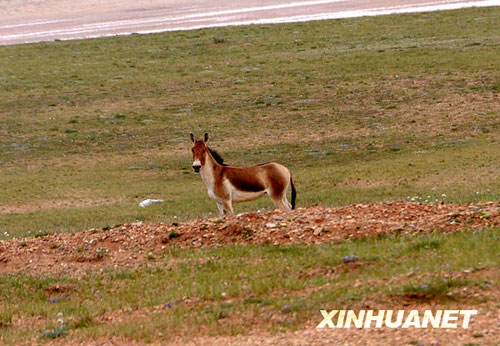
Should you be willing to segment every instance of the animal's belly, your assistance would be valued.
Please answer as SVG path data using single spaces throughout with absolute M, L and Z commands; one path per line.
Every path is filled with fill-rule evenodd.
M 267 192 L 265 191 L 254 192 L 242 191 L 233 188 L 231 192 L 231 196 L 233 201 L 236 202 L 241 202 L 254 200 L 262 196 Z

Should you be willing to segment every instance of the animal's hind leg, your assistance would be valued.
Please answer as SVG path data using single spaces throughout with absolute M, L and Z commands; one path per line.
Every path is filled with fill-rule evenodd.
M 281 165 L 279 169 L 274 172 L 270 178 L 270 189 L 266 192 L 268 192 L 276 207 L 276 208 L 284 210 L 291 210 L 291 204 L 287 201 L 286 194 L 288 188 L 291 180 L 289 171 Z
M 286 195 L 287 194 L 285 194 L 282 199 L 283 202 L 286 207 L 286 210 L 292 210 L 292 207 L 288 200 L 287 201 Z
M 286 197 L 286 194 L 281 195 L 283 196 L 271 196 L 275 205 L 277 209 L 290 210 L 291 210 L 291 206 Z

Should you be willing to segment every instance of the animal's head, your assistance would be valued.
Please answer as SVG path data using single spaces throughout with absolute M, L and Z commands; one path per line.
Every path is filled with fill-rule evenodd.
M 196 140 L 194 136 L 191 132 L 190 137 L 193 144 L 192 150 L 193 156 L 193 162 L 192 166 L 195 172 L 199 172 L 202 166 L 204 166 L 207 160 L 207 156 L 209 150 L 205 143 L 208 141 L 208 133 L 205 133 L 203 140 Z

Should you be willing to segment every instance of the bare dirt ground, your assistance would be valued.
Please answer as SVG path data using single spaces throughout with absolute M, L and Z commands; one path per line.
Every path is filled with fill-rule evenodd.
M 118 0 L 103 1 L 97 0 L 76 1 L 63 0 L 0 0 L 0 45 L 5 45 L 45 41 L 76 39 L 138 33 L 147 33 L 221 26 L 292 22 L 325 19 L 355 17 L 361 16 L 452 9 L 475 6 L 499 6 L 500 0 L 375 0 L 371 1 L 337 0 L 257 0 L 250 3 L 242 1 L 204 0 L 173 0 L 169 1 L 157 0 L 128 1 Z
M 449 232 L 460 230 L 465 228 L 474 229 L 500 225 L 500 203 L 472 204 L 463 205 L 439 203 L 435 205 L 405 202 L 360 204 L 336 208 L 326 208 L 319 206 L 299 209 L 288 212 L 277 210 L 265 213 L 247 213 L 231 218 L 201 219 L 189 222 L 166 224 L 147 224 L 137 223 L 120 225 L 106 230 L 89 230 L 74 234 L 55 234 L 23 239 L 15 239 L 0 242 L 0 274 L 21 272 L 38 273 L 51 273 L 66 272 L 79 275 L 90 269 L 113 266 L 126 267 L 140 266 L 146 261 L 148 255 L 160 252 L 171 246 L 186 248 L 218 247 L 229 244 L 316 244 L 332 242 L 341 242 L 347 239 L 378 236 L 386 234 L 417 234 L 434 231 Z

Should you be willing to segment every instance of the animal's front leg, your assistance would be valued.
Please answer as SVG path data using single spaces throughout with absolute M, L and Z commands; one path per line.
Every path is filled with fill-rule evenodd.
M 232 201 L 230 200 L 225 200 L 227 201 L 223 201 L 223 205 L 224 215 L 229 216 L 233 216 L 234 212 L 233 214 Z
M 221 217 L 225 215 L 223 203 L 218 201 L 216 202 L 217 204 L 217 206 Z

